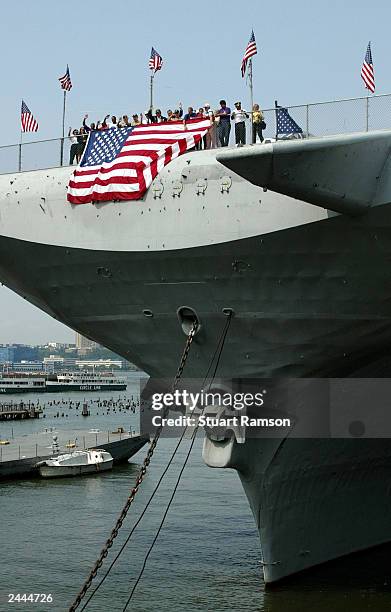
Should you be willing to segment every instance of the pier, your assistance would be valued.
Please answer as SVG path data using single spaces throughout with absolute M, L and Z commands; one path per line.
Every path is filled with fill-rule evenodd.
M 0 440 L 0 481 L 3 479 L 33 477 L 38 475 L 37 462 L 50 458 L 53 454 L 54 435 L 58 444 L 58 452 L 63 453 L 92 448 L 99 448 L 107 450 L 113 456 L 114 464 L 125 462 L 142 448 L 149 440 L 149 436 L 128 432 L 120 427 L 115 431 L 102 431 L 97 429 L 85 430 L 63 430 L 51 427 L 37 433 Z
M 43 411 L 40 407 L 33 404 L 28 403 L 28 404 L 22 402 L 15 404 L 11 402 L 7 404 L 0 404 L 0 421 L 16 420 L 29 419 L 34 419 L 38 418 Z

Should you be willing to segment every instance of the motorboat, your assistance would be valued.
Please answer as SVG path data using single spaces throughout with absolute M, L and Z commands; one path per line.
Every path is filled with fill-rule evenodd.
M 40 475 L 45 478 L 61 477 L 68 476 L 77 476 L 87 474 L 103 472 L 111 469 L 113 465 L 113 458 L 111 454 L 103 449 L 91 449 L 89 450 L 78 450 L 70 453 L 58 455 L 37 463 Z

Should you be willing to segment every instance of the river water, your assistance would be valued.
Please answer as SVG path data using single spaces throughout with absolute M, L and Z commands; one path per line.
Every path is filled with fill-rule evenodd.
M 258 535 L 237 475 L 233 470 L 211 470 L 201 460 L 202 439 L 196 443 L 164 526 L 150 557 L 143 576 L 128 609 L 137 612 L 196 612 L 200 611 L 307 612 L 387 611 L 391 609 L 391 546 L 385 547 L 317 568 L 273 589 L 264 590 Z M 0 484 L 1 550 L 0 577 L 0 610 L 7 612 L 13 609 L 66 611 L 81 586 L 111 529 L 134 483 L 138 468 L 146 451 L 146 446 L 128 464 L 101 475 L 69 479 L 8 481 Z M 111 572 L 86 609 L 101 612 L 122 611 L 162 516 L 190 442 L 185 440 L 153 504 Z M 66 404 L 45 408 L 45 419 L 0 424 L 0 437 L 14 436 L 41 430 L 45 427 L 112 430 L 120 426 L 137 429 L 138 416 L 128 411 L 108 411 L 96 406 L 85 420 Z M 177 441 L 173 439 L 161 439 L 147 476 L 109 556 L 109 561 L 119 549 L 151 493 Z M 10 593 L 51 593 L 52 603 L 8 603 Z M 137 375 L 129 373 L 127 391 L 99 393 L 100 398 L 136 397 L 139 388 Z M 77 401 L 96 399 L 97 393 L 73 393 L 63 399 Z M 41 405 L 64 396 L 52 394 L 39 396 Z M 30 395 L 22 399 L 37 401 L 38 396 Z

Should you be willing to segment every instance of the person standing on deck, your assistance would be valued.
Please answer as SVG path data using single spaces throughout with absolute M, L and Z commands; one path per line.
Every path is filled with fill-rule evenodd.
M 239 101 L 235 103 L 235 110 L 231 113 L 231 118 L 235 123 L 235 136 L 236 146 L 240 147 L 246 144 L 246 129 L 245 120 L 249 118 L 248 113 L 241 108 L 241 102 Z
M 228 146 L 231 127 L 230 120 L 231 110 L 226 104 L 226 100 L 220 100 L 220 109 L 216 113 L 216 115 L 219 119 L 218 127 L 217 130 L 218 140 L 221 147 Z

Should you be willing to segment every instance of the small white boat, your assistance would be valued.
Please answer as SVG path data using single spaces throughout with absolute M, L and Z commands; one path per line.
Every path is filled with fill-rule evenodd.
M 82 450 L 60 455 L 54 456 L 38 463 L 37 466 L 42 477 L 46 478 L 70 476 L 77 476 L 85 474 L 97 473 L 109 470 L 113 467 L 113 458 L 110 453 L 102 449 L 91 449 L 89 450 Z

